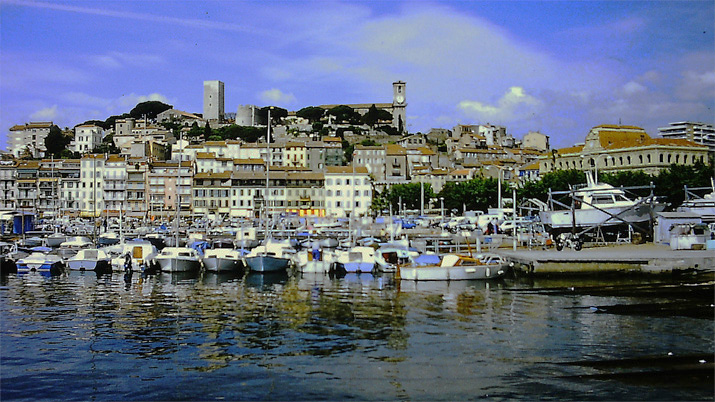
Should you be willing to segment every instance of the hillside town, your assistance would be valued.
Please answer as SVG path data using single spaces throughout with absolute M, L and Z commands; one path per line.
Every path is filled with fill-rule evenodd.
M 305 109 L 319 110 L 316 117 L 292 111 L 271 119 L 270 138 L 266 144 L 266 115 L 255 105 L 238 105 L 236 113 L 225 113 L 223 81 L 204 81 L 204 112 L 200 114 L 169 108 L 150 118 L 118 117 L 107 130 L 94 123 L 80 124 L 62 133 L 72 141 L 66 146 L 73 158 L 53 157 L 45 145 L 53 122 L 30 122 L 13 126 L 8 134 L 8 150 L 0 164 L 0 210 L 6 213 L 19 210 L 36 212 L 39 217 L 109 217 L 121 215 L 152 220 L 176 216 L 204 216 L 234 218 L 257 217 L 265 202 L 271 214 L 294 213 L 302 216 L 337 217 L 370 215 L 373 195 L 397 184 L 414 183 L 429 184 L 436 194 L 449 182 L 467 181 L 477 177 L 494 178 L 518 185 L 559 169 L 597 170 L 604 172 L 640 170 L 653 174 L 673 164 L 692 165 L 698 162 L 707 163 L 715 151 L 715 129 L 711 123 L 675 122 L 661 129 L 657 137 L 636 126 L 604 124 L 583 131 L 583 141 L 569 148 L 552 149 L 548 134 L 532 131 L 516 139 L 505 127 L 489 124 L 457 124 L 451 129 L 433 129 L 427 133 L 407 133 L 406 82 L 393 82 L 393 102 L 346 105 L 323 105 Z M 256 142 L 203 135 L 206 127 L 215 130 L 234 126 L 262 129 Z M 371 113 L 371 108 L 381 112 L 369 125 L 358 119 Z M 359 118 L 335 112 L 341 107 Z M 435 207 L 435 199 L 427 200 L 428 206 Z M 107 139 L 115 152 L 107 152 Z

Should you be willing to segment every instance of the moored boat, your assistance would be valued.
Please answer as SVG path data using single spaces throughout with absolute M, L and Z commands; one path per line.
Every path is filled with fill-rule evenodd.
M 208 249 L 204 251 L 203 259 L 203 263 L 206 270 L 212 272 L 242 272 L 244 267 L 243 265 L 241 253 L 236 250 L 228 248 L 214 248 L 212 249 Z
M 270 239 L 264 244 L 257 246 L 248 253 L 244 259 L 245 264 L 251 271 L 258 272 L 273 272 L 286 270 L 290 264 L 293 255 L 295 251 L 288 242 L 278 241 Z
M 404 280 L 424 281 L 435 280 L 449 281 L 460 280 L 474 280 L 499 278 L 505 274 L 504 262 L 499 255 L 492 254 L 473 256 L 454 254 L 447 254 L 442 259 L 441 263 L 437 265 L 425 265 L 399 266 L 399 279 Z
M 35 272 L 48 273 L 52 275 L 57 275 L 63 273 L 65 269 L 65 266 L 60 256 L 43 252 L 36 251 L 21 259 L 16 262 L 17 272 L 20 273 Z
M 70 270 L 75 270 L 88 271 L 107 272 L 107 271 L 111 272 L 111 258 L 104 250 L 98 249 L 82 249 L 77 252 L 77 254 L 68 259 L 66 263 Z
M 198 252 L 194 249 L 187 247 L 166 247 L 154 258 L 154 262 L 159 265 L 160 270 L 166 272 L 192 272 L 199 271 L 202 266 L 202 262 Z

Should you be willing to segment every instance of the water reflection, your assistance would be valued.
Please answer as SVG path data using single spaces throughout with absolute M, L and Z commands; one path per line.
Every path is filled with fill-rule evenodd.
M 661 300 L 647 289 L 663 283 L 627 280 L 605 283 L 597 281 L 525 281 L 396 282 L 388 277 L 350 274 L 338 279 L 318 274 L 300 275 L 163 273 L 145 277 L 135 274 L 127 282 L 122 274 L 97 276 L 90 272 L 73 272 L 60 278 L 13 274 L 3 279 L 0 289 L 3 351 L 2 397 L 52 399 L 37 389 L 63 391 L 55 382 L 58 370 L 69 378 L 82 378 L 89 366 L 116 387 L 115 399 L 244 399 L 262 389 L 259 399 L 469 399 L 478 396 L 524 399 L 528 396 L 576 398 L 588 389 L 568 376 L 595 374 L 589 365 L 557 365 L 562 362 L 627 357 L 640 354 L 712 352 L 712 321 L 678 317 L 658 318 L 595 313 L 591 306 Z M 608 399 L 649 397 L 609 376 L 602 394 Z M 698 389 L 695 393 L 662 394 L 662 396 L 696 399 L 712 395 Z M 38 388 L 23 387 L 19 377 L 31 375 Z M 92 399 L 100 395 L 86 388 L 75 399 Z M 128 371 L 143 379 L 125 386 Z M 241 379 L 227 385 L 225 378 Z M 275 385 L 291 382 L 290 388 Z

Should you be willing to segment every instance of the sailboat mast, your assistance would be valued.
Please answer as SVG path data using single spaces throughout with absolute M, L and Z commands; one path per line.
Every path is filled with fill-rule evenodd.
M 269 227 L 268 219 L 269 220 L 268 202 L 269 186 L 269 177 L 271 160 L 272 158 L 270 144 L 271 115 L 271 106 L 268 109 L 267 123 L 266 146 L 267 155 L 266 170 L 266 183 L 264 200 L 265 220 L 265 231 L 264 238 L 267 242 L 268 239 Z

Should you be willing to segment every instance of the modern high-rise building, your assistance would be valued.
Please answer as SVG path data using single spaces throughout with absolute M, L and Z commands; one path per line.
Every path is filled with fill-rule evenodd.
M 715 127 L 711 124 L 707 124 L 699 122 L 673 122 L 675 123 L 670 123 L 668 127 L 662 127 L 658 129 L 662 137 L 674 139 L 687 139 L 696 143 L 708 146 L 710 152 L 715 152 Z
M 224 85 L 223 81 L 213 80 L 211 81 L 204 81 L 203 117 L 204 120 L 217 122 L 222 120 L 224 116 Z

